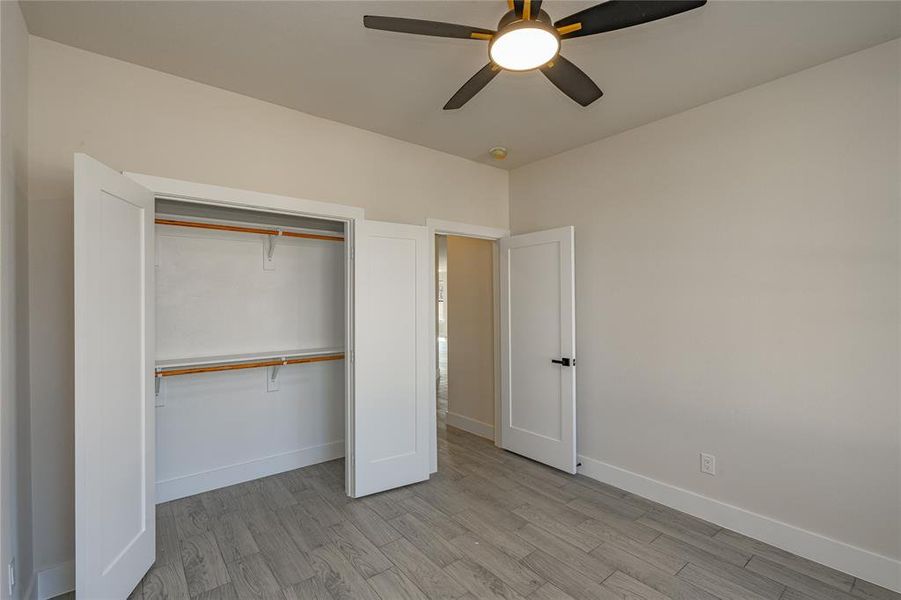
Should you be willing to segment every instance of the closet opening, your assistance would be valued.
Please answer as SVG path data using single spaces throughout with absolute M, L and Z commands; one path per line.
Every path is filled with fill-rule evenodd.
M 157 198 L 155 218 L 155 338 L 156 500 L 159 504 L 225 488 L 239 489 L 248 482 L 280 474 L 272 485 L 293 493 L 300 484 L 291 477 L 292 470 L 322 463 L 321 471 L 337 495 L 348 493 L 345 440 L 349 438 L 345 412 L 352 382 L 348 369 L 349 325 L 350 250 L 347 221 L 162 198 Z
M 498 358 L 496 260 L 496 240 L 456 235 L 436 234 L 434 238 L 436 263 L 435 267 L 436 305 L 435 374 L 437 436 L 446 437 L 449 431 L 460 430 L 494 441 L 498 394 Z

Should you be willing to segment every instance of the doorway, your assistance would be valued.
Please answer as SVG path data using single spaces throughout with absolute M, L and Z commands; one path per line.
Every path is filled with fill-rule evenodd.
M 436 420 L 439 437 L 450 427 L 494 441 L 497 381 L 496 364 L 497 360 L 496 297 L 496 241 L 464 236 L 439 234 L 435 236 L 436 336 L 435 342 L 436 361 Z

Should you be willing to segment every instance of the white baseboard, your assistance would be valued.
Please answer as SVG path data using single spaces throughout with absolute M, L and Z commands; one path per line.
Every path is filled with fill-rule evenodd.
M 494 426 L 456 413 L 447 412 L 446 417 L 446 424 L 453 427 L 466 431 L 475 435 L 489 439 L 494 441 Z
M 901 561 L 871 552 L 732 505 L 587 457 L 579 456 L 582 466 L 578 469 L 581 474 L 716 524 L 883 587 L 901 593 Z
M 156 502 L 160 503 L 243 482 L 339 458 L 344 456 L 345 447 L 343 439 L 333 442 L 219 468 L 212 470 L 156 482 Z
M 36 582 L 36 596 L 37 600 L 48 600 L 55 597 L 75 590 L 75 561 L 71 560 L 46 569 L 41 570 L 36 573 L 29 588 L 28 597 L 32 594 L 31 586 Z

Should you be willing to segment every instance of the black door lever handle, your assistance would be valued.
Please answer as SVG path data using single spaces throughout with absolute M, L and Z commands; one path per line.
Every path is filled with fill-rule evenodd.
M 551 362 L 557 364 L 567 367 L 575 365 L 575 359 L 565 358 L 560 359 L 552 359 Z

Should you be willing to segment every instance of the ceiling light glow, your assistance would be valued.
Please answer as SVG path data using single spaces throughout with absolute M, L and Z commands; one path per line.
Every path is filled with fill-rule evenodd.
M 513 28 L 499 33 L 492 42 L 490 49 L 490 57 L 496 64 L 505 69 L 515 71 L 523 71 L 538 68 L 554 58 L 558 53 L 560 46 L 559 37 L 549 30 L 539 26 Z

